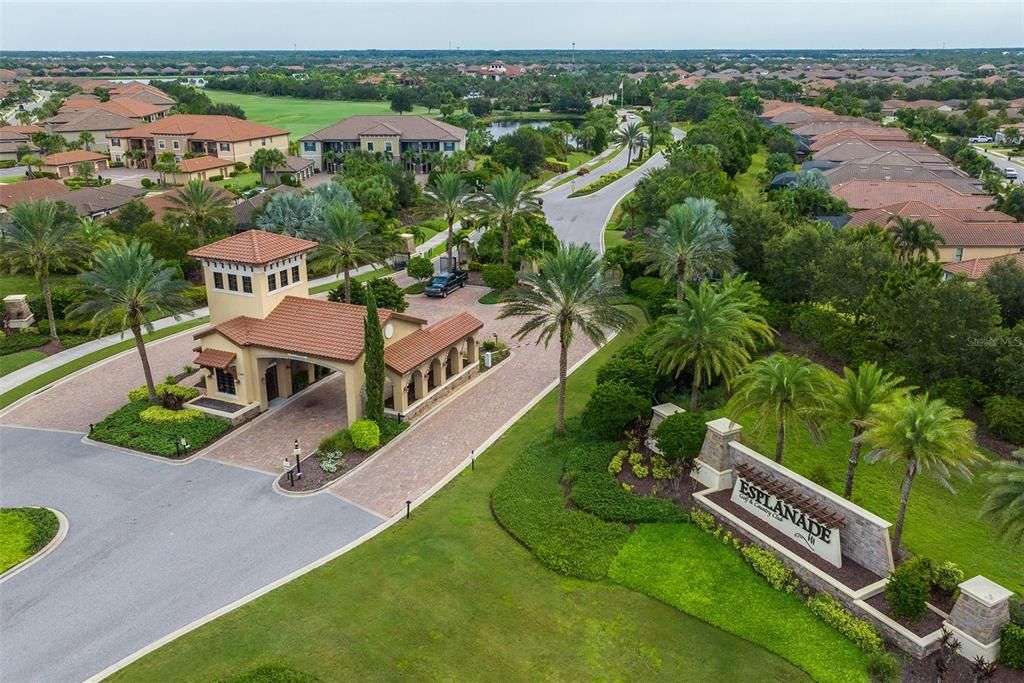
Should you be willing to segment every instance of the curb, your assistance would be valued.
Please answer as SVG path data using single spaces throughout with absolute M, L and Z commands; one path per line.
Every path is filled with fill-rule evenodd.
M 56 533 L 52 539 L 39 551 L 29 558 L 8 570 L 0 575 L 0 584 L 12 578 L 23 571 L 29 568 L 57 549 L 58 546 L 65 540 L 70 525 L 66 516 L 59 510 L 52 508 L 44 508 L 49 510 L 54 513 L 58 520 L 59 525 Z M 42 506 L 25 506 L 28 507 L 44 507 Z

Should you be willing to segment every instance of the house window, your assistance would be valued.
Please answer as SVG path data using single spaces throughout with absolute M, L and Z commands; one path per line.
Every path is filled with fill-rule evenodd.
M 230 145 L 229 143 L 225 143 L 221 142 L 223 143 L 219 143 L 219 147 L 220 151 L 230 151 Z
M 288 285 L 288 270 L 282 270 L 279 275 L 280 279 L 281 287 L 284 287 Z
M 164 140 L 159 140 L 158 143 L 158 148 L 160 149 L 164 149 L 166 148 L 166 144 Z
M 954 249 L 953 262 L 962 262 L 964 255 L 964 247 L 957 247 Z
M 368 141 L 367 144 L 367 151 L 374 151 L 374 144 L 372 141 Z
M 182 157 L 179 155 L 175 155 L 175 161 L 176 163 L 182 161 Z
M 455 142 L 443 142 L 443 150 L 446 152 L 455 152 Z
M 121 162 L 122 160 L 122 156 L 119 154 L 115 154 L 114 160 L 116 161 L 114 162 Z
M 262 139 L 261 142 L 262 146 L 266 146 L 267 142 L 267 140 L 266 139 Z
M 292 282 L 295 283 L 300 281 L 300 270 L 298 265 L 291 267 Z
M 390 153 L 392 152 L 392 142 L 386 140 L 385 145 L 385 152 Z
M 235 378 L 231 373 L 219 368 L 215 370 L 217 386 L 217 391 L 222 394 L 235 395 Z
M 249 276 L 242 276 L 242 289 L 244 293 L 251 294 L 253 293 L 252 282 L 252 278 Z
M 228 280 L 228 290 L 238 292 L 238 279 L 236 274 L 228 274 L 227 278 Z
M 224 289 L 223 274 L 219 272 L 213 272 L 214 288 L 216 289 Z
M 120 146 L 120 142 L 119 138 L 109 138 L 109 143 L 110 141 L 111 146 Z
M 316 152 L 316 142 L 303 142 L 303 150 L 307 152 Z
M 174 140 L 173 142 L 172 140 L 172 148 L 176 150 L 180 149 L 180 143 L 178 140 Z
M 270 274 L 267 276 L 268 284 L 268 291 L 272 291 L 276 290 L 277 286 L 276 279 L 276 274 Z

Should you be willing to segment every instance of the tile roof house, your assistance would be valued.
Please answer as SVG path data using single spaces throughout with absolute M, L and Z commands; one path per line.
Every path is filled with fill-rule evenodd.
M 967 259 L 959 262 L 943 263 L 944 279 L 950 279 L 956 276 L 961 275 L 972 281 L 976 281 L 985 275 L 996 262 L 1012 262 L 1024 270 L 1024 251 L 1008 255 L 992 257 Z
M 832 187 L 833 195 L 843 199 L 854 209 L 871 209 L 914 200 L 918 200 L 932 206 L 951 208 L 983 210 L 994 201 L 991 196 L 980 194 L 970 194 L 958 192 L 939 182 L 910 182 L 858 179 L 841 183 Z
M 344 374 L 345 408 L 349 425 L 364 415 L 363 371 L 365 307 L 309 298 L 306 265 L 307 254 L 317 248 L 317 243 L 253 229 L 188 252 L 202 263 L 208 297 L 211 326 L 193 336 L 200 342 L 195 363 L 204 368 L 206 396 L 216 401 L 206 406 L 202 396 L 189 405 L 231 420 L 237 414 L 265 411 L 323 375 L 314 366 Z M 386 410 L 407 420 L 429 407 L 478 371 L 479 337 L 483 323 L 464 311 L 428 326 L 425 319 L 380 308 L 377 315 L 384 332 Z M 238 407 L 225 413 L 224 403 Z
M 122 132 L 118 138 L 110 138 L 110 151 L 114 161 L 123 161 L 130 167 L 151 168 L 159 154 L 166 151 L 174 152 L 177 161 L 181 161 L 188 152 L 248 163 L 257 150 L 262 148 L 277 149 L 288 155 L 288 131 L 231 116 L 175 114 Z
M 168 174 L 169 183 L 177 185 L 182 185 L 192 180 L 210 181 L 218 176 L 226 176 L 234 167 L 234 161 L 210 156 L 200 156 L 180 160 L 177 164 L 179 172 Z
M 154 221 L 163 222 L 167 217 L 168 210 L 174 206 L 173 197 L 180 193 L 180 189 L 174 189 L 169 191 L 145 197 L 141 202 L 154 213 Z M 230 201 L 235 201 L 235 196 L 229 192 L 215 185 L 207 184 L 207 187 L 213 189 L 222 197 Z
M 5 211 L 9 209 L 15 204 L 20 202 L 35 201 L 48 198 L 60 198 L 70 192 L 67 186 L 56 180 L 45 178 L 41 178 L 0 185 L 0 211 Z
M 47 128 L 49 132 L 59 134 L 69 141 L 77 141 L 83 132 L 89 132 L 95 140 L 89 144 L 89 150 L 106 152 L 109 148 L 108 137 L 113 136 L 122 131 L 137 127 L 138 121 L 98 108 L 92 108 L 79 111 L 66 112 L 47 120 Z
M 66 178 L 78 175 L 80 164 L 88 164 L 94 173 L 100 173 L 108 168 L 108 159 L 106 155 L 86 150 L 73 150 L 71 151 L 54 153 L 42 157 L 42 171 L 50 173 L 54 173 L 60 178 Z
M 129 97 L 114 97 L 105 102 L 82 98 L 69 99 L 60 109 L 61 112 L 70 111 L 79 111 L 91 109 L 96 109 L 112 113 L 127 118 L 135 120 L 137 124 L 150 122 L 162 117 L 170 109 L 170 105 L 162 104 L 154 104 Z
M 418 172 L 429 172 L 430 161 L 411 159 L 409 154 L 434 153 L 451 154 L 465 149 L 467 130 L 428 117 L 416 115 L 368 115 L 350 117 L 300 138 L 300 156 L 313 161 L 317 170 L 335 170 L 339 160 L 324 159 L 325 155 L 332 154 L 336 157 L 349 151 L 358 150 L 382 154 L 397 160 L 402 159 L 407 167 Z
M 146 190 L 113 183 L 108 185 L 99 187 L 87 187 L 72 191 L 59 197 L 59 199 L 71 205 L 80 216 L 86 216 L 95 218 L 111 214 L 127 202 L 145 195 Z

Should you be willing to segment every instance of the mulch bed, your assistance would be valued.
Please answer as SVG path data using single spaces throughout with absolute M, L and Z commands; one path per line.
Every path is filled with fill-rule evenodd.
M 859 590 L 884 578 L 875 574 L 847 557 L 843 556 L 843 567 L 837 567 L 805 548 L 764 521 L 756 517 L 740 506 L 731 501 L 732 489 L 727 489 L 708 495 L 707 499 L 734 515 L 750 526 L 797 555 L 821 571 L 853 590 Z
M 920 660 L 912 660 L 904 670 L 902 679 L 903 683 L 935 683 L 937 678 L 936 662 L 941 654 L 937 652 Z M 942 683 L 973 683 L 977 680 L 974 675 L 971 662 L 961 656 L 957 655 L 952 658 L 949 669 L 943 674 Z M 999 665 L 994 676 L 987 680 L 992 683 L 1021 683 L 1024 679 L 1024 672 L 1005 668 Z
M 323 471 L 320 466 L 319 460 L 315 455 L 311 455 L 301 460 L 302 477 L 294 480 L 294 486 L 291 485 L 287 472 L 282 474 L 278 480 L 278 484 L 284 491 L 306 492 L 316 490 L 323 487 L 340 478 L 373 454 L 362 451 L 354 451 L 346 454 L 340 459 L 337 471 L 330 473 Z
M 927 602 L 936 608 L 947 614 L 951 612 L 956 601 L 953 593 L 945 593 L 934 586 Z
M 679 479 L 667 479 L 657 480 L 651 475 L 644 478 L 636 477 L 627 459 L 623 464 L 622 469 L 616 477 L 619 482 L 631 486 L 634 494 L 640 496 L 654 495 L 661 498 L 673 501 L 683 509 L 688 510 L 693 507 L 692 495 L 703 486 L 687 474 Z M 650 457 L 645 457 L 644 464 L 650 467 Z
M 37 350 L 43 353 L 47 356 L 51 356 L 56 354 L 65 350 L 64 346 L 59 342 L 51 340 Z
M 943 617 L 928 608 L 918 621 L 912 621 L 894 616 L 892 612 L 892 607 L 883 592 L 864 601 L 919 637 L 923 637 L 943 628 Z

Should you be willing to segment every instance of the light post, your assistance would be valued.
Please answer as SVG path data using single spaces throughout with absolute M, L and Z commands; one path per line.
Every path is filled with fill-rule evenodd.
M 301 470 L 301 464 L 300 460 L 301 452 L 298 439 L 294 440 L 293 454 L 295 458 L 297 478 L 301 479 L 302 475 Z
M 575 65 L 575 42 L 571 42 L 572 48 L 572 64 Z
M 294 477 L 293 472 L 290 461 L 286 456 L 282 461 L 282 466 L 284 470 L 288 475 L 290 486 L 294 489 Z

